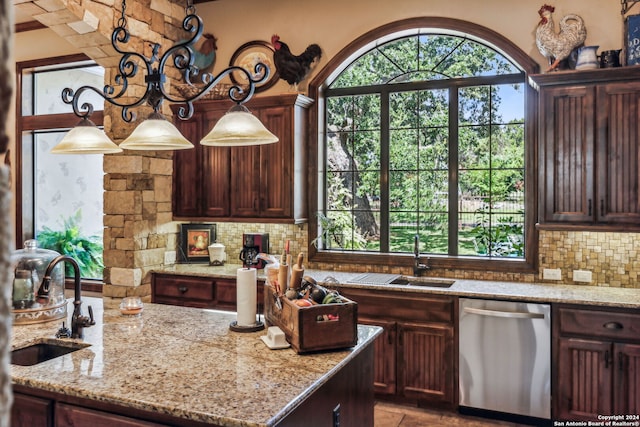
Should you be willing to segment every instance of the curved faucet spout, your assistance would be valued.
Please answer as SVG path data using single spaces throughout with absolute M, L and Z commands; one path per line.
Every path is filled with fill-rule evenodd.
M 90 317 L 82 316 L 81 303 L 81 277 L 79 265 L 72 257 L 65 255 L 60 255 L 52 260 L 49 264 L 46 270 L 40 287 L 38 291 L 38 297 L 40 298 L 42 293 L 47 299 L 51 281 L 51 275 L 56 265 L 61 262 L 69 262 L 72 266 L 74 270 L 74 309 L 71 322 L 72 330 L 71 338 L 83 338 L 83 328 L 91 326 L 95 324 L 92 307 L 88 307 Z

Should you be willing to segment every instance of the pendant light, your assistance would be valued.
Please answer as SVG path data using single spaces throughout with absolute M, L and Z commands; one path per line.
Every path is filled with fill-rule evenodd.
M 99 129 L 94 123 L 85 116 L 74 128 L 70 130 L 56 146 L 50 152 L 54 154 L 104 154 L 119 153 L 123 151 L 120 147 L 110 140 L 103 130 Z
M 236 105 L 223 116 L 218 121 L 214 127 L 200 142 L 201 145 L 212 146 L 240 146 L 268 144 L 278 142 L 278 137 L 269 131 L 247 108 L 242 105 Z
M 148 118 L 138 125 L 128 138 L 125 139 L 120 145 L 121 148 L 131 150 L 173 150 L 194 148 L 193 144 L 186 139 L 173 124 L 166 119 L 162 114 L 154 111 Z
M 228 96 L 236 105 L 203 140 L 202 145 L 252 145 L 276 142 L 277 138 L 254 116 L 242 104 L 253 96 L 256 86 L 269 78 L 270 71 L 265 64 L 259 63 L 250 71 L 238 66 L 228 67 L 215 76 L 201 72 L 195 64 L 194 45 L 199 41 L 203 31 L 203 21 L 195 12 L 192 0 L 188 1 L 182 27 L 189 35 L 186 39 L 169 48 L 160 56 L 160 44 L 152 44 L 152 55 L 148 58 L 137 52 L 127 52 L 123 45 L 129 42 L 130 34 L 127 28 L 126 12 L 126 0 L 122 0 L 121 18 L 111 37 L 112 47 L 122 55 L 115 80 L 119 86 L 107 85 L 102 90 L 89 86 L 83 86 L 74 91 L 66 87 L 62 92 L 63 102 L 72 105 L 74 113 L 83 119 L 80 128 L 88 128 L 93 107 L 89 102 L 80 103 L 79 99 L 84 92 L 90 91 L 102 97 L 105 101 L 122 109 L 121 118 L 129 124 L 137 117 L 130 109 L 146 103 L 153 108 L 153 113 L 136 127 L 130 136 L 117 146 L 102 132 L 94 126 L 112 145 L 103 141 L 99 143 L 90 138 L 92 149 L 80 148 L 86 146 L 88 137 L 76 127 L 69 132 L 51 152 L 84 153 L 113 153 L 123 150 L 176 150 L 194 147 L 160 112 L 163 100 L 184 105 L 177 110 L 176 116 L 183 121 L 192 117 L 194 110 L 193 102 L 202 98 L 225 78 L 233 73 L 245 75 L 240 81 L 246 81 L 248 86 L 244 87 L 234 83 L 227 92 Z M 174 65 L 186 85 L 198 89 L 190 96 L 182 99 L 166 92 L 165 85 L 167 78 L 164 69 L 166 63 Z M 129 81 L 135 77 L 139 69 L 145 70 L 144 80 L 146 87 L 144 94 L 130 103 L 121 102 L 120 98 L 127 96 Z M 137 67 L 142 61 L 145 66 Z M 100 138 L 95 133 L 92 138 Z

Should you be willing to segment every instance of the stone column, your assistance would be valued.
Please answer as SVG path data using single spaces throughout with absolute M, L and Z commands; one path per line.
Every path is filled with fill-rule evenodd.
M 11 384 L 9 363 L 11 343 L 11 310 L 10 303 L 12 284 L 10 259 L 12 250 L 13 234 L 13 226 L 11 222 L 11 197 L 10 174 L 9 168 L 3 165 L 0 169 L 0 427 L 10 426 L 10 412 L 13 399 Z M 0 147 L 0 154 L 6 154 L 9 141 L 6 131 L 7 113 L 12 108 L 11 101 L 14 77 L 12 72 L 13 64 L 12 50 L 13 42 L 13 4 L 8 0 L 1 0 L 0 5 Z

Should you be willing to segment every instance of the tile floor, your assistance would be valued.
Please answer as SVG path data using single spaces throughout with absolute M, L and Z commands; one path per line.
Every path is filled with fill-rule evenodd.
M 519 427 L 523 425 L 514 423 L 474 417 L 447 412 L 442 411 L 428 410 L 420 408 L 403 406 L 381 401 L 376 402 L 374 413 L 374 427 L 445 427 L 458 426 L 481 427 Z

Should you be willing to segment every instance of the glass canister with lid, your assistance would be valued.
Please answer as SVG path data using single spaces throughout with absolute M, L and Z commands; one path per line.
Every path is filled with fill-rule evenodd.
M 15 251 L 12 256 L 12 264 L 14 269 L 13 292 L 13 321 L 14 325 L 47 322 L 67 317 L 67 305 L 64 294 L 64 263 L 57 264 L 51 274 L 51 282 L 48 293 L 48 298 L 38 298 L 37 294 L 46 271 L 51 261 L 60 255 L 58 252 L 38 247 L 37 240 L 32 239 L 26 241 L 23 249 Z

